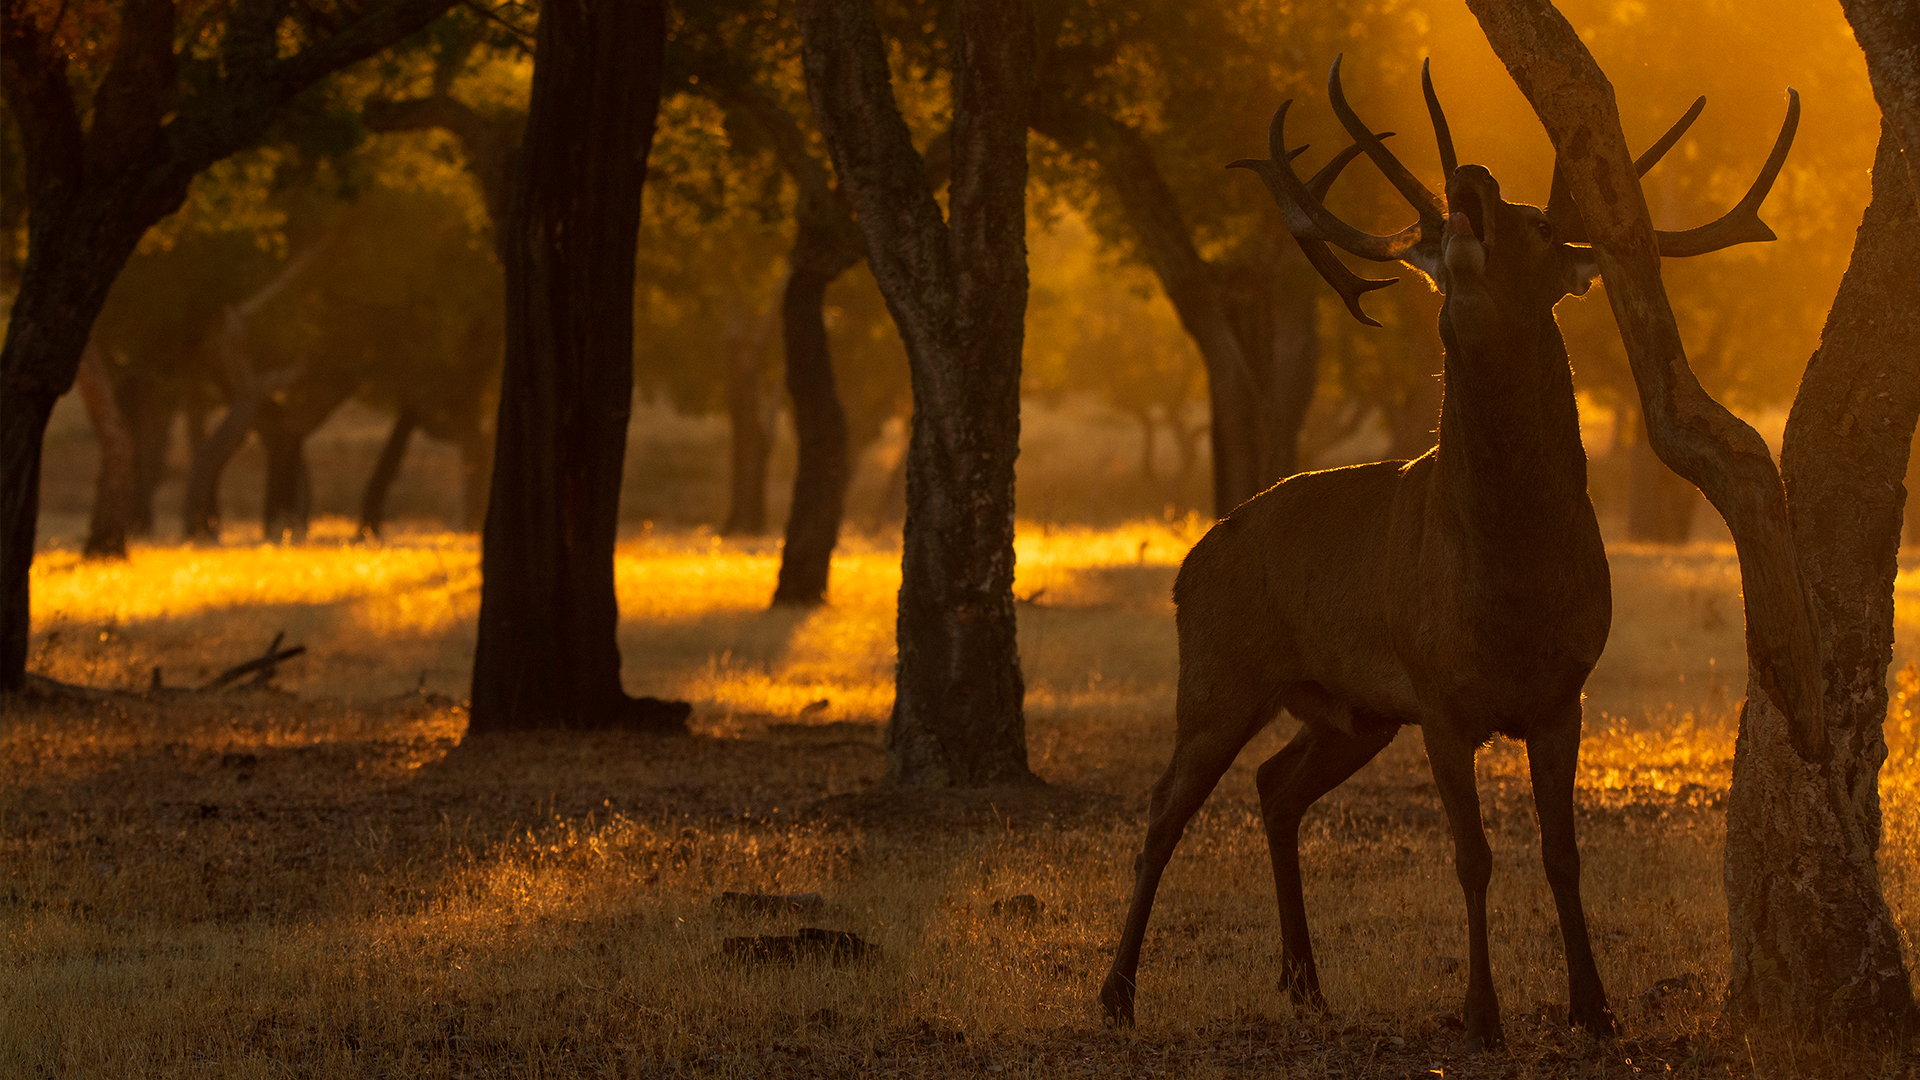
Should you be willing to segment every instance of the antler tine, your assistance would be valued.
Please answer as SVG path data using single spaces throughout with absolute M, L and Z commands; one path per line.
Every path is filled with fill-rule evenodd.
M 1399 261 L 1423 236 L 1420 222 L 1397 234 L 1377 236 L 1355 228 L 1331 214 L 1293 171 L 1290 162 L 1292 155 L 1285 148 L 1284 127 L 1285 117 L 1292 103 L 1289 99 L 1278 108 L 1270 124 L 1268 160 L 1242 159 L 1229 163 L 1228 168 L 1240 167 L 1251 169 L 1262 178 L 1282 212 L 1288 231 L 1298 238 L 1328 242 L 1358 257 L 1381 262 Z
M 1336 114 L 1353 139 L 1358 143 L 1392 184 L 1419 212 L 1422 224 L 1436 236 L 1443 230 L 1446 217 L 1443 203 L 1391 154 L 1351 108 L 1344 96 L 1340 81 L 1342 55 L 1336 58 L 1329 72 L 1329 99 Z M 1439 117 L 1439 124 L 1444 125 L 1444 119 Z M 1450 145 L 1450 136 L 1444 141 Z
M 1387 287 L 1398 282 L 1399 278 L 1367 279 L 1356 274 L 1335 256 L 1327 242 L 1295 236 L 1295 240 L 1310 263 L 1322 277 L 1339 295 L 1352 316 L 1365 325 L 1377 327 L 1382 324 L 1365 313 L 1360 304 L 1361 298 L 1368 292 Z M 1324 202 L 1325 195 L 1344 168 L 1363 152 L 1358 143 L 1347 146 L 1317 172 L 1307 183 L 1306 188 L 1315 198 Z M 1308 148 L 1304 146 L 1289 153 L 1289 161 Z M 1393 136 L 1394 132 L 1383 132 L 1378 136 L 1382 139 Z
M 1562 171 L 1556 160 L 1546 213 L 1558 239 L 1578 243 L 1586 242 L 1587 235 L 1583 221 L 1574 206 Z M 1635 160 L 1636 176 L 1645 176 L 1683 136 L 1702 113 L 1707 100 L 1704 95 L 1697 98 L 1690 108 L 1653 144 Z
M 1776 235 L 1758 216 L 1758 209 L 1768 194 L 1789 152 L 1797 127 L 1800 109 L 1799 94 L 1792 88 L 1788 88 L 1789 102 L 1786 118 L 1770 155 L 1750 189 L 1737 205 L 1718 220 L 1691 230 L 1657 233 L 1661 256 L 1675 258 L 1696 256 L 1743 243 L 1775 240 Z
M 1450 179 L 1457 168 L 1457 159 L 1449 127 L 1431 81 L 1430 59 L 1423 59 L 1422 70 L 1422 88 L 1436 135 L 1444 178 Z

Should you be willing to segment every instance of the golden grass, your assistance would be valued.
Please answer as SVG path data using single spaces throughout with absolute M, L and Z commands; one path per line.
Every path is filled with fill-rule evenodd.
M 1801 1046 L 1798 1057 L 1752 1058 L 1715 1024 L 1726 951 L 1720 805 L 1730 769 L 1732 713 L 1743 686 L 1737 580 L 1725 549 L 1615 549 L 1615 636 L 1592 686 L 1580 794 L 1586 890 L 1601 967 L 1628 1038 L 1597 1044 L 1558 1027 L 1565 977 L 1519 747 L 1503 741 L 1481 755 L 1480 776 L 1497 866 L 1491 901 L 1495 966 L 1513 1047 L 1494 1056 L 1455 1055 L 1449 1023 L 1463 989 L 1464 921 L 1442 817 L 1416 736 L 1406 735 L 1312 814 L 1303 835 L 1307 893 L 1332 1018 L 1296 1017 L 1275 991 L 1277 922 L 1250 773 L 1290 733 L 1290 721 L 1260 735 L 1191 827 L 1165 879 L 1143 966 L 1138 1030 L 1103 1031 L 1091 1002 L 1122 917 L 1147 786 L 1165 764 L 1175 665 L 1169 586 L 1200 524 L 1181 520 L 1102 530 L 1022 527 L 1018 581 L 1032 761 L 1049 788 L 918 797 L 885 791 L 880 733 L 889 702 L 898 546 L 856 537 L 837 558 L 830 607 L 769 613 L 777 549 L 693 532 L 638 533 L 619 546 L 621 638 L 630 688 L 695 701 L 695 737 L 533 736 L 463 742 L 464 715 L 444 697 L 464 687 L 477 597 L 477 554 L 471 539 L 416 533 L 372 548 L 345 544 L 341 526 L 304 548 L 140 548 L 118 565 L 47 553 L 34 566 L 34 669 L 94 685 L 189 684 L 259 651 L 278 629 L 311 648 L 265 691 L 17 709 L 0 727 L 0 1076 L 748 1076 L 984 1073 L 1239 1076 L 1624 1075 L 1643 1068 L 1703 1075 L 1913 1075 L 1914 1058 L 1859 1061 Z M 1890 719 L 1883 876 L 1910 953 L 1920 922 L 1920 766 L 1909 699 L 1920 699 L 1920 676 L 1907 675 Z M 728 935 L 789 933 L 803 923 L 851 931 L 882 947 L 878 959 L 852 965 L 743 966 L 720 955 Z M 818 915 L 742 919 L 713 905 L 725 889 L 823 894 Z M 1920 576 L 1900 580 L 1901 664 L 1920 621 Z M 993 902 L 1026 893 L 1045 905 L 1032 920 L 995 914 Z

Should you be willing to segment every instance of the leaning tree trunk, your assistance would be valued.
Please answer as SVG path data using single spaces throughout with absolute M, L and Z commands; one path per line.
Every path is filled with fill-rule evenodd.
M 77 384 L 99 444 L 100 458 L 84 556 L 91 558 L 126 558 L 126 538 L 132 517 L 137 484 L 135 446 L 125 418 L 118 407 L 112 379 L 98 345 L 88 342 L 77 375 Z
M 1750 686 L 1742 717 L 1727 823 L 1726 875 L 1733 960 L 1728 1006 L 1751 1021 L 1813 1035 L 1836 1028 L 1892 1034 L 1911 1028 L 1916 1019 L 1913 992 L 1896 925 L 1883 898 L 1877 860 L 1880 839 L 1879 770 L 1887 755 L 1883 726 L 1887 708 L 1886 672 L 1892 657 L 1894 597 L 1908 455 L 1920 407 L 1920 283 L 1910 271 L 1920 263 L 1920 212 L 1890 127 L 1884 126 L 1874 171 L 1874 193 L 1818 349 L 1805 374 L 1785 431 L 1781 462 L 1796 543 L 1830 641 L 1825 699 L 1834 752 L 1826 762 L 1808 763 L 1792 748 L 1788 723 L 1762 687 Z
M 366 483 L 363 494 L 358 534 L 364 539 L 378 539 L 385 521 L 387 499 L 393 482 L 398 474 L 412 435 L 419 425 L 417 414 L 410 406 L 403 405 L 396 414 L 392 427 Z
M 892 96 L 886 48 L 871 4 L 804 0 L 799 7 L 807 90 L 842 184 L 865 236 L 871 266 L 907 347 L 915 407 L 907 457 L 907 511 L 897 625 L 896 695 L 887 740 L 890 778 L 909 787 L 971 786 L 1029 779 L 1012 583 L 1014 462 L 1018 452 L 1020 358 L 1028 287 L 1024 248 L 1027 116 L 1033 48 L 1030 7 L 1016 0 L 959 0 L 954 11 L 952 168 L 948 221 L 925 183 L 926 169 Z
M 1633 170 L 1610 85 L 1570 25 L 1550 6 L 1527 0 L 1468 0 L 1469 6 L 1556 144 L 1560 168 L 1591 236 L 1641 396 L 1648 436 L 1662 460 L 1700 487 L 1730 526 L 1740 561 L 1747 620 L 1749 683 L 1730 794 L 1727 879 L 1734 976 L 1729 987 L 1729 1010 L 1764 1021 L 1762 1030 L 1880 1037 L 1912 1030 L 1916 1012 L 1910 982 L 1880 890 L 1874 855 L 1878 842 L 1877 773 L 1883 757 L 1884 673 L 1890 657 L 1891 595 L 1905 455 L 1920 408 L 1920 299 L 1907 272 L 1920 252 L 1913 233 L 1914 195 L 1886 137 L 1875 173 L 1875 196 L 1835 307 L 1790 417 L 1782 479 L 1762 438 L 1703 392 L 1688 363 L 1659 273 L 1659 250 L 1639 185 L 1618 181 Z
M 541 8 L 529 113 L 512 213 L 506 226 L 506 347 L 495 465 L 483 544 L 483 581 L 469 731 L 681 725 L 686 705 L 627 697 L 621 686 L 613 560 L 621 477 L 632 394 L 632 295 L 640 204 L 662 83 L 666 26 L 664 0 L 617 4 L 549 0 Z

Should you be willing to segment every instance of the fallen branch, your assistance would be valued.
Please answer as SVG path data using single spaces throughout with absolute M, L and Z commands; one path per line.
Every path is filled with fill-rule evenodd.
M 254 676 L 249 685 L 263 685 L 274 675 L 279 664 L 306 652 L 305 645 L 296 645 L 283 650 L 279 647 L 285 635 L 283 631 L 277 633 L 263 655 L 232 667 L 198 689 L 201 693 L 223 689 L 249 674 Z

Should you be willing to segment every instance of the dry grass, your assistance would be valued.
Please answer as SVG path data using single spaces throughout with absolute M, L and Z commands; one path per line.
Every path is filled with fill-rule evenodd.
M 898 548 L 881 539 L 851 542 L 836 563 L 832 607 L 809 613 L 767 612 L 778 552 L 692 532 L 634 534 L 620 546 L 622 642 L 630 688 L 696 702 L 693 739 L 600 734 L 460 740 L 478 580 L 471 539 L 419 533 L 376 547 L 346 546 L 340 524 L 307 548 L 139 549 L 126 564 L 90 564 L 50 551 L 35 566 L 35 670 L 100 686 L 193 685 L 286 632 L 311 648 L 264 691 L 15 708 L 0 727 L 0 1076 L 725 1076 L 943 1074 L 1252 1076 L 1609 1075 L 1914 1076 L 1914 1057 L 1853 1058 L 1818 1044 L 1751 1050 L 1716 1022 L 1726 954 L 1720 811 L 1732 753 L 1731 714 L 1743 685 L 1737 579 L 1725 549 L 1615 549 L 1616 632 L 1592 689 L 1580 792 L 1587 892 L 1602 970 L 1627 1036 L 1600 1044 L 1559 1026 L 1565 978 L 1518 746 L 1499 742 L 1481 756 L 1482 787 L 1497 863 L 1490 917 L 1511 1048 L 1475 1058 L 1453 1051 L 1465 926 L 1441 814 L 1416 736 L 1406 735 L 1309 818 L 1303 860 L 1332 1018 L 1295 1017 L 1274 989 L 1277 928 L 1250 773 L 1292 725 L 1262 734 L 1190 829 L 1167 875 L 1143 965 L 1138 1030 L 1103 1031 L 1091 1001 L 1123 913 L 1146 787 L 1165 763 L 1175 656 L 1167 588 L 1198 522 L 1022 530 L 1018 559 L 1031 757 L 1048 788 L 904 797 L 881 787 Z M 1883 874 L 1910 952 L 1920 924 L 1920 741 L 1904 697 L 1891 717 Z M 867 963 L 745 967 L 720 955 L 726 936 L 791 932 L 803 923 L 853 931 L 882 949 Z M 823 893 L 816 915 L 742 919 L 714 907 L 722 890 Z M 1901 579 L 1901 630 L 1920 642 L 1920 577 Z M 995 914 L 993 902 L 1024 893 L 1045 905 L 1033 919 Z

